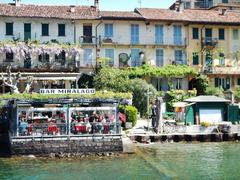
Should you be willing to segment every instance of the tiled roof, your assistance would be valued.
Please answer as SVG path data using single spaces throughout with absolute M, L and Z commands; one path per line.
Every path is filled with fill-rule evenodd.
M 94 19 L 98 18 L 98 13 L 94 7 L 86 6 L 80 6 L 72 7 L 73 11 L 71 13 L 71 7 L 69 6 L 53 6 L 33 5 L 22 5 L 18 6 L 7 4 L 0 4 L 0 16 L 13 17 L 29 17 L 48 18 L 69 19 Z
M 139 13 L 127 11 L 101 11 L 101 16 L 102 18 L 117 19 L 137 19 L 142 20 L 144 19 Z
M 236 11 L 233 11 L 227 10 L 224 15 L 222 15 L 216 10 L 206 10 L 188 9 L 178 12 L 172 10 L 166 9 L 145 8 L 138 8 L 140 9 L 135 9 L 135 11 L 142 15 L 145 18 L 149 20 L 168 21 L 179 21 L 183 22 L 202 23 L 215 23 L 219 24 L 224 23 L 236 24 L 240 24 L 240 13 Z

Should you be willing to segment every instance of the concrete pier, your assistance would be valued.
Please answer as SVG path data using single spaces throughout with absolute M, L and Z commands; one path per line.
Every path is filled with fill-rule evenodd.
M 240 134 L 236 133 L 231 133 L 225 134 L 221 133 L 203 134 L 199 134 L 201 133 L 197 134 L 138 134 L 130 135 L 129 138 L 134 142 L 144 143 L 157 142 L 195 142 L 214 142 L 231 141 L 235 141 L 240 140 Z

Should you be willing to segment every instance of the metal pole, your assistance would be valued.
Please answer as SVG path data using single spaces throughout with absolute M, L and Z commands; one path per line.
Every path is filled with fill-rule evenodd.
M 149 87 L 148 85 L 147 94 L 147 116 L 148 126 L 147 130 L 149 131 L 149 125 L 150 121 L 149 116 Z

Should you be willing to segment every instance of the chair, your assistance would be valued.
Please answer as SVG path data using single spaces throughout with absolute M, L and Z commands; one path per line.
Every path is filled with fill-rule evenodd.
M 110 130 L 110 126 L 107 124 L 106 123 L 103 127 L 103 134 L 108 134 Z

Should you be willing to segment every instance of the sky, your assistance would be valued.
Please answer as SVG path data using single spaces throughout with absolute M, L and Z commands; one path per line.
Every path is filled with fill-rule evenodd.
M 141 1 L 141 7 L 163 8 L 167 8 L 177 0 L 100 0 L 99 1 L 101 11 L 102 10 L 110 10 L 133 11 L 135 7 L 140 7 L 140 3 L 139 2 Z M 22 3 L 25 4 L 39 4 L 60 5 L 92 5 L 94 4 L 94 0 L 22 0 Z M 12 0 L 0 0 L 1 3 L 11 3 L 14 1 Z

